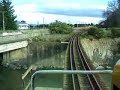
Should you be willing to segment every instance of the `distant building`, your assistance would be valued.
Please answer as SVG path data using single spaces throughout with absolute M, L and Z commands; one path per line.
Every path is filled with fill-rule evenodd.
M 30 29 L 29 23 L 28 25 L 26 22 L 27 21 L 19 21 L 17 22 L 18 28 L 18 30 L 25 30 Z

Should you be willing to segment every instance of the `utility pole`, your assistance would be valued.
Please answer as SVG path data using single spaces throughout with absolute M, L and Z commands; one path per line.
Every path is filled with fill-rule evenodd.
M 5 33 L 5 22 L 4 17 L 5 19 L 4 14 L 5 12 L 4 11 L 2 12 L 3 18 L 3 30 Z
M 44 28 L 44 16 L 43 18 L 43 30 Z
M 4 13 L 5 15 L 5 11 L 0 11 L 2 14 L 3 20 L 2 18 L 3 26 L 3 31 L 5 31 L 5 22 L 4 17 L 5 19 Z

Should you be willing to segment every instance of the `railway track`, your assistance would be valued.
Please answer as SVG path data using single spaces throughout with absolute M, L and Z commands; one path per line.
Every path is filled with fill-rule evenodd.
M 71 38 L 69 46 L 69 61 L 70 59 L 69 64 L 70 65 L 69 68 L 71 70 L 91 70 L 91 69 L 88 63 L 87 62 L 87 61 L 82 51 L 80 44 L 78 35 L 74 36 L 73 38 Z M 72 73 L 71 78 L 71 86 L 72 84 L 71 88 L 73 88 L 70 90 L 102 90 L 102 89 L 98 82 L 96 78 L 93 74 L 87 75 L 73 75 Z

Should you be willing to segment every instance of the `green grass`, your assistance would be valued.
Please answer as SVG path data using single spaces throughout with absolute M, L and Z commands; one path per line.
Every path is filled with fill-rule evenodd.
M 26 34 L 35 33 L 48 34 L 49 34 L 49 30 L 47 29 L 36 29 L 34 30 L 19 30 L 17 31 L 21 31 L 21 32 Z
M 70 37 L 70 35 L 68 34 L 50 34 L 52 35 L 41 36 L 37 36 L 33 38 L 33 41 L 43 41 L 46 42 L 44 41 L 51 42 L 60 42 L 67 41 Z
M 6 31 L 0 30 L 0 33 L 6 32 L 10 33 L 15 32 L 21 32 L 26 33 L 26 34 L 35 32 L 36 33 L 47 33 L 48 35 L 49 31 L 48 29 L 36 29 L 34 30 L 4 30 Z

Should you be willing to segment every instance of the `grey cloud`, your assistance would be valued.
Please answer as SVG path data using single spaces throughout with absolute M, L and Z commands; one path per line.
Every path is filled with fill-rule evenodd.
M 52 14 L 61 15 L 74 16 L 80 16 L 93 17 L 102 17 L 103 10 L 99 9 L 82 9 L 68 8 L 70 9 L 66 8 L 67 9 L 59 8 L 42 8 L 40 11 L 40 12 L 48 14 Z

